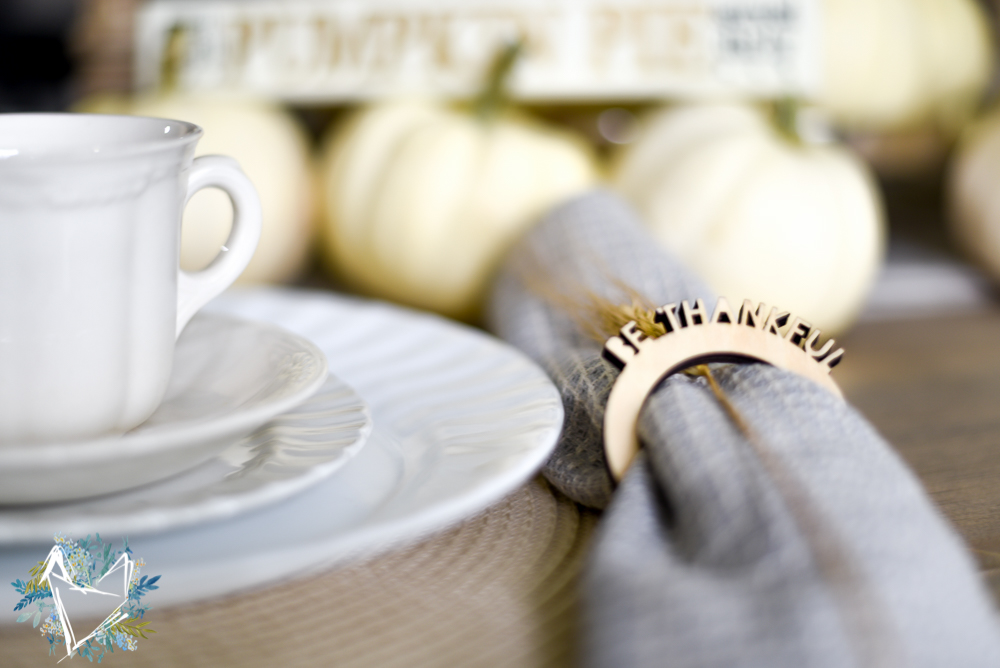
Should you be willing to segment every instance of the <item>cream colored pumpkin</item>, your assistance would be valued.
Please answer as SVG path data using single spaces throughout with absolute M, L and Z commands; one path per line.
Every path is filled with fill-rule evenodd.
M 475 318 L 488 280 L 505 249 L 548 207 L 589 187 L 596 179 L 594 158 L 586 145 L 578 139 L 510 114 L 488 122 L 444 105 L 415 101 L 379 104 L 360 111 L 328 137 L 322 163 L 322 182 L 325 201 L 325 251 L 332 267 L 356 287 L 368 293 L 459 318 Z
M 301 273 L 307 261 L 314 229 L 315 186 L 307 137 L 295 119 L 278 106 L 259 101 L 178 94 L 158 94 L 133 98 L 105 97 L 86 100 L 77 106 L 77 110 L 98 113 L 117 113 L 172 118 L 192 122 L 202 127 L 205 133 L 197 146 L 197 154 L 224 154 L 236 159 L 257 190 L 263 208 L 263 228 L 257 251 L 238 282 L 243 284 L 281 282 L 293 279 Z M 229 199 L 220 190 L 208 189 L 195 196 L 185 209 L 182 227 L 181 266 L 190 270 L 201 269 L 216 256 L 227 237 L 232 214 Z
M 991 79 L 994 55 L 989 20 L 976 0 L 823 0 L 823 74 L 821 102 L 835 121 L 846 127 L 865 130 L 880 130 L 908 128 L 930 123 L 952 132 L 956 131 L 975 109 Z
M 620 155 L 614 177 L 615 187 L 634 205 L 647 222 L 656 238 L 709 283 L 718 293 L 738 302 L 746 298 L 775 305 L 802 316 L 831 336 L 845 330 L 856 317 L 880 265 L 884 243 L 883 220 L 879 194 L 865 166 L 844 149 L 828 144 L 797 144 L 777 132 L 766 115 L 751 106 L 721 105 L 687 105 L 659 112 L 646 121 L 637 140 Z
M 995 111 L 967 129 L 960 142 L 949 171 L 948 188 L 950 215 L 949 221 L 952 235 L 961 249 L 990 272 L 994 278 L 1000 280 L 1000 191 L 997 186 L 1000 181 L 1000 111 Z

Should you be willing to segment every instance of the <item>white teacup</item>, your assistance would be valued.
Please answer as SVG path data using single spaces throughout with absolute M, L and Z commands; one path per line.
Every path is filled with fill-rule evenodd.
M 0 114 L 0 446 L 34 442 L 71 441 L 125 431 L 143 422 L 161 402 L 170 375 L 176 338 L 196 311 L 232 283 L 249 263 L 260 237 L 261 208 L 253 186 L 232 159 L 219 156 L 192 157 L 202 129 L 190 123 L 152 118 L 74 114 Z M 178 269 L 182 207 L 197 190 L 216 186 L 231 196 L 234 212 L 232 233 L 216 260 L 202 272 L 188 273 Z

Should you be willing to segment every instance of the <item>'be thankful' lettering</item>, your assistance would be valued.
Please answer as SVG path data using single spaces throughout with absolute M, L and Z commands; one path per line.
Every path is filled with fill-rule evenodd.
M 755 306 L 751 300 L 744 300 L 738 312 L 734 313 L 725 297 L 720 297 L 710 317 L 702 299 L 695 300 L 693 305 L 687 300 L 662 306 L 655 311 L 655 321 L 663 325 L 667 338 L 672 333 L 690 328 L 724 326 L 752 328 L 783 339 L 791 345 L 799 348 L 827 373 L 841 361 L 844 353 L 843 348 L 834 349 L 835 343 L 831 337 L 822 346 L 818 346 L 821 332 L 805 320 L 775 307 L 769 309 L 763 301 Z M 605 359 L 621 370 L 641 352 L 650 339 L 639 330 L 635 322 L 631 321 L 606 342 L 603 353 Z

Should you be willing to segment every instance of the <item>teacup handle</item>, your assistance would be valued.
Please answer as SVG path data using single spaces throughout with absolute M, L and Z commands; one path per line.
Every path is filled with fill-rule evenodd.
M 251 182 L 242 171 L 236 161 L 226 156 L 206 155 L 194 159 L 189 175 L 185 205 L 197 191 L 207 187 L 216 187 L 226 192 L 232 201 L 233 217 L 231 231 L 218 256 L 203 270 L 196 272 L 187 272 L 179 269 L 178 286 L 177 337 L 196 312 L 209 301 L 218 295 L 234 282 L 248 265 L 256 249 L 261 233 L 261 208 L 259 199 Z

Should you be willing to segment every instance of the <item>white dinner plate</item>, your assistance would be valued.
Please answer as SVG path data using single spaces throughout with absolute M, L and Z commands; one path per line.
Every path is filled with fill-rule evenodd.
M 196 467 L 169 478 L 137 489 L 75 502 L 29 506 L 0 507 L 0 545 L 51 540 L 56 532 L 74 536 L 95 535 L 136 536 L 198 523 L 222 519 L 286 498 L 324 479 L 342 466 L 361 449 L 372 427 L 367 406 L 355 392 L 336 377 L 330 376 L 316 393 L 291 410 L 280 415 Z
M 350 299 L 327 294 L 274 289 L 232 291 L 214 304 L 213 310 L 270 321 L 314 341 L 327 356 L 331 371 L 356 390 L 371 408 L 374 426 L 366 445 L 349 463 L 324 481 L 287 500 L 225 521 L 128 540 L 133 552 L 147 561 L 146 573 L 161 574 L 160 589 L 148 598 L 153 608 L 224 595 L 288 577 L 297 577 L 353 556 L 369 554 L 427 535 L 479 512 L 520 486 L 537 471 L 554 449 L 564 414 L 559 394 L 543 372 L 518 351 L 481 332 L 435 317 L 380 303 Z M 0 549 L 0 583 L 22 578 L 45 554 L 52 543 Z M 16 591 L 0 587 L 0 608 L 16 605 Z M 13 622 L 14 616 L 0 616 L 0 623 Z M 106 541 L 122 538 L 101 534 Z
M 321 351 L 310 341 L 274 326 L 227 316 L 199 313 L 188 325 L 177 342 L 173 369 L 164 401 L 147 421 L 126 434 L 73 443 L 0 446 L 0 506 L 71 500 L 112 493 L 160 480 L 201 464 L 276 415 L 285 412 L 312 395 L 327 377 L 327 363 Z

